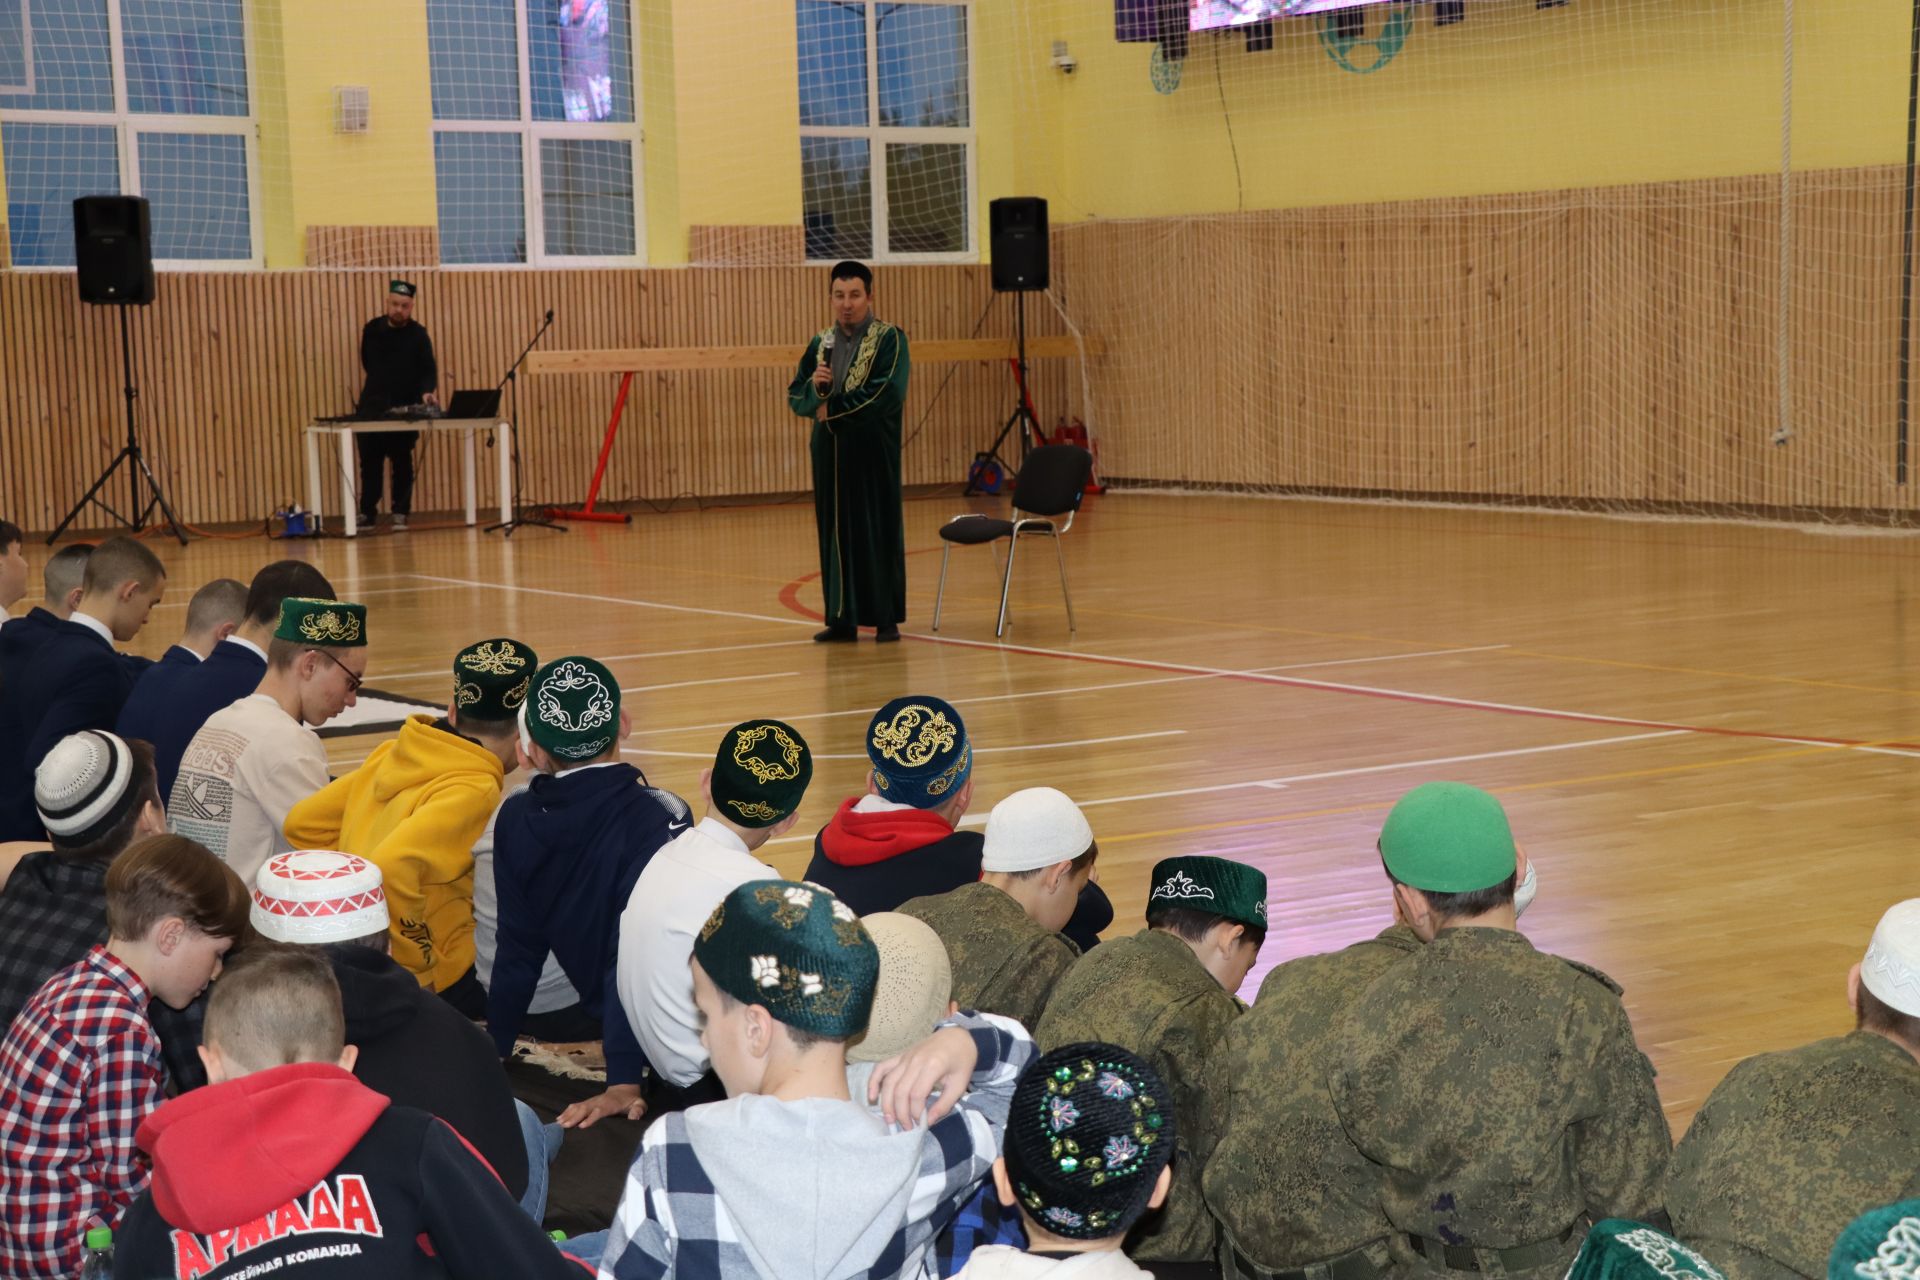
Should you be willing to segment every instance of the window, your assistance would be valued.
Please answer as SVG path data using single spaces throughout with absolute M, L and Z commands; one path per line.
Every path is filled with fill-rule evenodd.
M 800 133 L 806 254 L 809 260 L 962 260 L 976 256 L 972 209 L 974 129 L 971 114 L 970 12 L 967 3 L 934 3 L 923 0 L 796 0 L 799 56 Z
M 244 0 L 0 0 L 0 156 L 4 157 L 11 260 L 20 267 L 71 267 L 74 262 L 71 203 L 78 195 L 127 193 L 149 198 L 155 260 L 167 266 L 260 265 L 257 162 Z
M 450 265 L 630 263 L 640 260 L 639 135 L 635 105 L 631 0 L 427 0 L 441 261 Z

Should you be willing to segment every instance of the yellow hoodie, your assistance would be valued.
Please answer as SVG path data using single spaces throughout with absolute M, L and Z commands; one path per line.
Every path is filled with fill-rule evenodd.
M 381 744 L 362 765 L 295 805 L 285 823 L 285 835 L 296 849 L 330 849 L 357 854 L 380 866 L 391 913 L 392 956 L 430 990 L 449 988 L 473 966 L 473 847 L 500 802 L 504 769 L 496 756 L 473 741 L 434 726 L 431 716 L 411 716 L 396 738 Z

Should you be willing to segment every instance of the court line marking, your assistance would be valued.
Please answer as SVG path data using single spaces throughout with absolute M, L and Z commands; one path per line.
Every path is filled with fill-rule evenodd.
M 710 653 L 812 645 L 811 640 L 785 640 L 765 642 L 704 647 L 607 656 L 596 659 L 603 663 L 667 657 L 704 655 Z M 380 672 L 370 678 L 383 682 L 403 679 L 433 677 L 447 677 L 452 673 L 450 666 L 428 670 L 393 673 Z
M 789 678 L 800 676 L 799 672 L 791 672 L 763 673 L 691 680 L 632 687 L 624 687 L 619 690 L 623 695 L 670 689 Z
M 1188 731 L 1183 728 L 1066 741 L 1013 745 L 998 747 L 974 748 L 975 754 L 1022 752 L 1052 750 L 1186 735 Z M 693 752 L 643 748 L 622 748 L 622 755 L 656 756 L 712 760 L 713 752 Z M 867 760 L 869 756 L 863 753 L 814 753 L 812 760 Z
M 1401 761 L 1343 769 L 1137 794 L 1076 801 L 1081 808 L 1246 789 L 1285 789 L 1294 784 L 1437 766 L 1550 753 L 1681 736 L 1687 736 L 1687 731 L 1677 729 L 1654 732 L 1417 760 Z M 968 814 L 959 825 L 984 825 L 987 815 Z
M 515 584 L 483 582 L 415 573 L 414 578 L 423 581 L 482 589 L 496 589 L 520 593 L 555 597 L 576 601 L 588 601 L 692 614 L 723 617 L 792 626 L 806 627 L 816 625 L 812 620 L 694 606 L 690 606 L 553 589 L 528 587 Z

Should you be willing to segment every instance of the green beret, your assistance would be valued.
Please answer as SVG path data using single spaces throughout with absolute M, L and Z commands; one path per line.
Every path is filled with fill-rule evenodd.
M 1434 782 L 1421 785 L 1404 795 L 1391 811 L 1379 837 L 1379 848 L 1389 874 L 1397 881 L 1419 890 L 1444 893 L 1465 893 L 1497 885 L 1516 874 L 1516 847 L 1505 812 L 1498 800 L 1483 790 L 1462 783 Z
M 728 731 L 717 752 L 710 781 L 710 793 L 715 810 L 732 823 L 749 829 L 773 826 L 793 812 L 799 804 L 813 773 L 810 750 L 797 729 L 776 720 L 747 721 Z
M 528 738 L 560 761 L 574 762 L 589 760 L 604 754 L 617 739 L 621 689 L 607 667 L 588 657 L 569 656 L 544 665 L 535 673 L 519 712 Z
M 409 282 L 397 279 L 391 279 L 388 292 L 408 297 L 414 297 L 416 293 L 416 286 Z
M 288 597 L 282 601 L 274 639 L 322 647 L 360 647 L 367 645 L 366 610 L 362 604 L 320 599 Z
M 1668 1235 L 1642 1223 L 1619 1219 L 1606 1219 L 1593 1226 L 1567 1274 L 1567 1280 L 1724 1280 L 1722 1272 L 1697 1252 Z
M 1212 856 L 1180 856 L 1161 860 L 1153 867 L 1147 914 L 1162 906 L 1186 908 L 1210 914 L 1264 930 L 1268 927 L 1267 878 L 1264 873 L 1248 864 Z
M 735 888 L 710 915 L 694 943 L 693 956 L 718 988 L 743 1004 L 764 1006 L 778 1022 L 828 1039 L 845 1040 L 860 1034 L 868 1025 L 879 969 L 878 948 L 851 908 L 821 886 L 787 881 L 755 881 Z
M 1828 1259 L 1828 1280 L 1898 1280 L 1920 1273 L 1920 1199 L 1909 1199 L 1867 1212 L 1854 1220 L 1838 1237 Z
M 507 638 L 497 638 L 470 645 L 455 657 L 453 702 L 457 713 L 484 721 L 502 721 L 512 719 L 527 697 L 538 660 L 532 649 L 517 641 Z

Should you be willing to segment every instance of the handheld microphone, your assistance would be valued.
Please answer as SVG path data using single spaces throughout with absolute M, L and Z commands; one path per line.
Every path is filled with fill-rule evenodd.
M 833 348 L 835 337 L 834 331 L 830 328 L 821 339 L 818 358 L 817 367 L 831 370 Z

